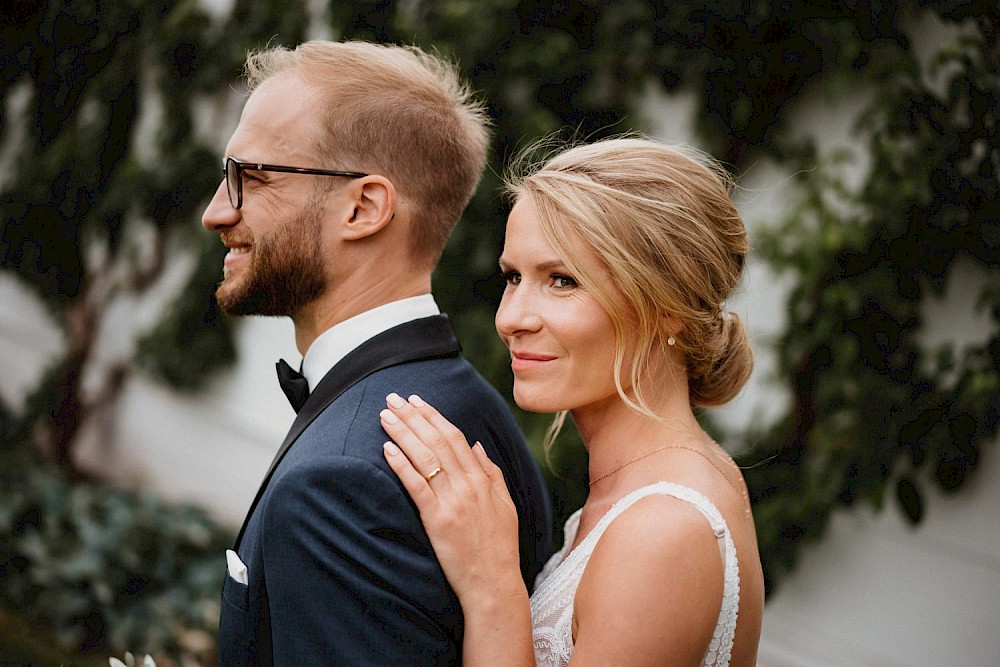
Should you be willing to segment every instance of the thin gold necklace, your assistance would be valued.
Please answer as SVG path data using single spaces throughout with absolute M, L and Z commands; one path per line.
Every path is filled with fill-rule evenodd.
M 598 482 L 618 472 L 627 466 L 667 449 L 672 448 L 677 448 L 692 449 L 690 448 L 675 444 L 668 444 L 670 445 L 665 445 L 643 454 L 622 464 L 608 472 L 590 481 L 589 484 L 591 487 Z
M 743 497 L 746 507 L 746 513 L 749 518 L 750 515 L 749 501 L 745 486 L 741 489 L 738 488 L 720 466 L 705 452 L 691 446 L 679 444 L 668 444 L 652 450 L 622 464 L 610 471 L 590 481 L 588 486 L 591 487 L 596 483 L 618 472 L 627 466 L 667 449 L 682 449 L 690 451 L 700 455 L 716 469 L 733 489 Z

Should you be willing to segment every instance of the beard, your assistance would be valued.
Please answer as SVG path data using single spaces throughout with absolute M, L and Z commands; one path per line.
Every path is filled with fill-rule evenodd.
M 309 205 L 298 217 L 268 237 L 255 240 L 247 273 L 241 280 L 223 278 L 216 291 L 216 300 L 224 312 L 233 315 L 291 316 L 320 296 L 326 288 L 325 269 L 319 242 L 319 211 Z

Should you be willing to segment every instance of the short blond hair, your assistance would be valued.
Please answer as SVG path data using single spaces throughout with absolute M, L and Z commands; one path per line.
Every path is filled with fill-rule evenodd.
M 411 254 L 415 261 L 427 262 L 431 268 L 437 263 L 450 234 L 479 183 L 485 164 L 489 141 L 489 121 L 483 104 L 476 100 L 452 63 L 411 46 L 393 46 L 359 42 L 306 41 L 293 50 L 279 46 L 249 54 L 244 69 L 250 93 L 269 77 L 292 70 L 319 93 L 318 105 L 324 113 L 325 144 L 316 147 L 327 168 L 382 174 L 391 180 L 412 214 Z
M 621 398 L 640 411 L 653 414 L 643 394 L 643 382 L 655 348 L 667 345 L 669 336 L 667 313 L 681 322 L 682 329 L 674 334 L 676 349 L 685 356 L 690 400 L 693 407 L 718 406 L 734 398 L 752 374 L 753 357 L 746 331 L 738 316 L 725 309 L 724 302 L 737 287 L 749 248 L 744 223 L 728 193 L 733 182 L 724 169 L 709 157 L 688 147 L 672 147 L 640 136 L 608 139 L 567 149 L 537 166 L 516 164 L 507 180 L 508 192 L 516 199 L 527 197 L 537 210 L 546 238 L 610 315 L 616 334 L 615 379 Z M 580 243 L 600 259 L 613 284 L 581 260 Z M 627 350 L 631 346 L 635 352 L 628 373 L 635 400 L 626 396 L 621 380 Z

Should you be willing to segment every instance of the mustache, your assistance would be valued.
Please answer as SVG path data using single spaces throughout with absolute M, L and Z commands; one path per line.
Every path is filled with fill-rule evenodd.
M 253 236 L 248 235 L 237 232 L 229 231 L 220 234 L 220 238 L 223 244 L 228 246 L 232 244 L 243 245 L 251 245 L 253 242 Z

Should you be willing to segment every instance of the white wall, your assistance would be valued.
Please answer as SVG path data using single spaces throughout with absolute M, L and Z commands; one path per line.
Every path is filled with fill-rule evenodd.
M 889 492 L 883 511 L 864 506 L 836 512 L 821 543 L 803 548 L 798 569 L 785 579 L 767 604 L 759 662 L 763 667 L 934 666 L 987 666 L 1000 664 L 1000 487 L 1000 443 L 993 443 L 981 452 L 981 461 L 974 475 L 957 494 L 943 494 L 931 479 L 923 479 L 925 516 L 920 526 L 913 526 L 903 516 Z M 924 306 L 925 327 L 921 334 L 927 346 L 950 342 L 960 346 L 981 342 L 991 331 L 984 316 L 975 311 L 975 299 L 987 274 L 970 262 L 956 266 L 943 299 L 928 301 Z
M 292 324 L 286 319 L 246 318 L 236 335 L 240 358 L 238 367 L 215 378 L 207 389 L 195 394 L 179 395 L 137 374 L 127 382 L 121 403 L 86 427 L 79 443 L 80 459 L 85 467 L 124 484 L 152 489 L 170 501 L 198 503 L 223 523 L 238 526 L 294 415 L 275 379 L 274 362 L 282 356 L 295 366 L 300 358 L 294 346 Z M 47 365 L 58 358 L 62 339 L 38 301 L 11 276 L 0 274 L 0 395 L 7 406 L 22 410 L 25 393 L 33 389 Z M 98 359 L 108 360 L 111 352 L 97 351 Z
M 80 453 L 90 466 L 114 460 L 112 476 L 133 485 L 149 487 L 171 501 L 199 503 L 221 522 L 239 526 L 273 457 L 295 415 L 277 384 L 274 363 L 283 357 L 296 367 L 300 358 L 292 342 L 293 330 L 289 320 L 248 318 L 238 332 L 239 366 L 215 379 L 205 391 L 180 396 L 140 376 L 130 382 L 109 434 L 89 434 Z
M 804 548 L 799 568 L 784 581 L 767 605 L 759 661 L 765 667 L 945 666 L 988 666 L 1000 664 L 1000 522 L 997 517 L 1000 501 L 997 480 L 1000 475 L 1000 450 L 995 446 L 985 453 L 974 478 L 960 493 L 947 496 L 928 485 L 925 520 L 913 528 L 893 505 L 878 513 L 863 507 L 835 514 L 823 542 Z

